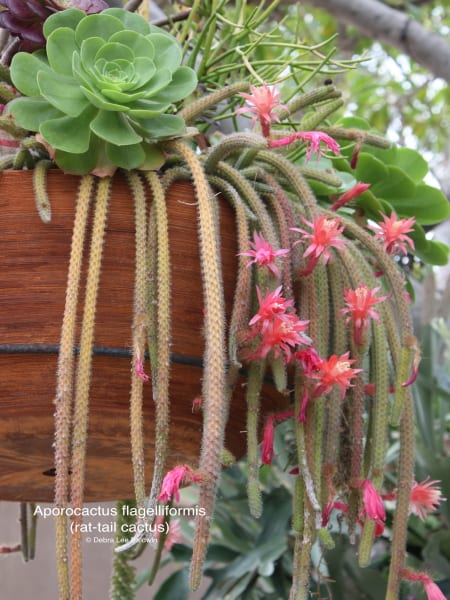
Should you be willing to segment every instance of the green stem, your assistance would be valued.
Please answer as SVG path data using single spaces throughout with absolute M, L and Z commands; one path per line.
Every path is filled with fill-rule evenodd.
M 74 509 L 80 510 L 83 505 L 89 408 L 89 393 L 91 378 L 92 348 L 93 344 L 96 309 L 105 232 L 111 183 L 110 177 L 99 180 L 96 198 L 94 221 L 92 233 L 82 326 L 80 341 L 80 350 L 77 371 L 74 405 L 73 420 L 71 473 L 71 502 Z M 82 596 L 81 523 L 82 517 L 76 514 L 72 519 L 71 552 L 71 600 L 81 600 Z
M 160 490 L 165 470 L 169 436 L 170 418 L 169 386 L 170 368 L 171 312 L 171 276 L 168 225 L 168 220 L 164 189 L 156 173 L 147 173 L 146 177 L 152 191 L 155 212 L 157 243 L 157 290 L 156 299 L 157 355 L 157 364 L 152 366 L 153 390 L 153 397 L 156 408 L 155 439 L 155 453 L 152 484 L 148 504 L 148 508 L 153 508 Z
M 55 507 L 62 510 L 68 505 L 72 399 L 73 394 L 74 348 L 77 308 L 83 253 L 90 199 L 94 183 L 94 178 L 87 174 L 81 180 L 78 192 L 74 225 L 73 229 L 63 321 L 61 331 L 55 402 L 55 466 L 56 470 L 55 485 Z M 69 583 L 67 533 L 67 519 L 63 512 L 56 519 L 56 562 L 60 600 L 69 600 Z
M 202 396 L 204 403 L 204 424 L 200 465 L 200 470 L 204 475 L 204 480 L 201 485 L 199 503 L 205 510 L 205 515 L 197 515 L 190 580 L 191 587 L 194 591 L 199 585 L 209 537 L 210 522 L 213 510 L 221 465 L 221 454 L 224 443 L 224 434 L 227 409 L 225 335 L 225 323 L 223 290 L 220 263 L 220 252 L 214 216 L 215 212 L 209 186 L 202 168 L 195 153 L 182 142 L 171 142 L 169 147 L 182 156 L 191 170 L 198 202 L 199 232 L 205 308 L 205 347 Z

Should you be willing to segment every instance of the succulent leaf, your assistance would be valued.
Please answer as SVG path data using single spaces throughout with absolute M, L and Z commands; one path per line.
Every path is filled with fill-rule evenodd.
M 88 15 L 75 8 L 53 14 L 45 23 L 44 33 L 47 38 L 47 52 L 15 55 L 11 65 L 11 77 L 16 88 L 27 97 L 11 101 L 7 107 L 20 126 L 39 133 L 55 154 L 55 161 L 62 170 L 79 174 L 93 170 L 97 173 L 111 171 L 111 164 L 123 168 L 159 168 L 163 154 L 153 145 L 160 139 L 182 135 L 186 132 L 184 119 L 171 113 L 174 104 L 192 93 L 197 83 L 195 72 L 191 68 L 181 65 L 182 53 L 179 44 L 171 35 L 148 24 L 144 18 L 123 9 L 108 9 L 99 14 Z M 74 154 L 71 166 L 69 154 Z M 32 115 L 27 114 L 29 106 Z

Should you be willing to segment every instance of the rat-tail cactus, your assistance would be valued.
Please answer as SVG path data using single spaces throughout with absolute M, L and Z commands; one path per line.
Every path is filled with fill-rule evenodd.
M 277 89 L 239 82 L 197 99 L 176 113 L 175 105 L 194 92 L 197 77 L 191 67 L 181 66 L 182 52 L 174 38 L 123 9 L 108 9 L 95 16 L 72 9 L 51 16 L 45 23 L 46 51 L 14 56 L 11 71 L 12 82 L 23 95 L 8 102 L 5 123 L 36 133 L 41 148 L 23 143 L 13 161 L 47 148 L 51 159 L 61 170 L 82 175 L 76 207 L 58 370 L 55 425 L 56 507 L 79 509 L 83 505 L 92 349 L 101 261 L 114 170 L 124 169 L 135 205 L 135 274 L 131 369 L 130 428 L 136 506 L 141 512 L 179 499 L 179 487 L 191 483 L 199 486 L 199 503 L 203 510 L 196 518 L 190 581 L 192 590 L 200 586 L 223 459 L 230 402 L 241 375 L 246 381 L 249 508 L 256 519 L 264 512 L 259 467 L 272 464 L 276 425 L 290 421 L 294 449 L 290 467 L 293 478 L 293 581 L 289 600 L 306 600 L 310 594 L 312 547 L 331 548 L 331 514 L 338 510 L 353 540 L 359 539 L 360 566 L 368 565 L 375 537 L 382 533 L 386 519 L 384 497 L 396 498 L 387 600 L 397 600 L 401 577 L 411 576 L 404 567 L 406 530 L 413 488 L 414 421 L 410 386 L 416 378 L 420 354 L 411 326 L 407 280 L 392 256 L 430 250 L 419 222 L 406 202 L 387 201 L 376 185 L 389 175 L 380 158 L 390 144 L 366 129 L 330 123 L 330 117 L 343 104 L 339 90 L 329 84 L 282 103 Z M 203 435 L 198 465 L 181 464 L 168 471 L 170 414 L 175 410 L 170 398 L 171 284 L 173 272 L 165 197 L 175 180 L 191 181 L 196 203 L 205 347 L 202 366 L 199 424 Z M 57 565 L 61 600 L 82 599 L 81 517 L 76 517 L 69 556 L 66 517 L 57 519 Z M 234 217 L 238 251 L 234 296 L 228 323 L 222 282 L 221 239 L 218 204 L 230 203 Z M 236 109 L 240 119 L 248 111 L 261 132 L 239 132 L 220 137 L 209 147 L 206 127 L 215 104 L 232 100 L 234 109 L 243 98 L 248 105 Z M 152 486 L 146 488 L 142 403 L 144 385 L 151 385 L 155 404 L 156 428 Z M 74 347 L 80 282 L 91 209 L 93 224 L 78 366 L 75 371 Z M 399 428 L 401 449 L 397 470 L 398 492 L 385 476 L 390 428 Z M 41 218 L 50 221 L 50 200 L 42 186 L 50 165 L 47 161 L 35 171 Z M 261 399 L 268 380 L 279 395 L 280 409 L 265 415 Z M 364 165 L 376 163 L 380 180 L 359 181 Z M 300 110 L 308 111 L 294 128 L 282 123 Z M 141 530 L 116 551 L 128 551 L 142 536 Z M 434 197 L 436 222 L 449 214 Z M 125 569 L 127 560 L 116 560 L 117 569 Z M 147 348 L 151 367 L 145 367 Z

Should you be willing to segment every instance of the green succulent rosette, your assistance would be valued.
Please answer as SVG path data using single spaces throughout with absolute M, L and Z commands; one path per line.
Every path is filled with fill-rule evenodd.
M 165 158 L 157 141 L 182 135 L 186 131 L 184 120 L 173 113 L 175 103 L 187 97 L 195 89 L 197 82 L 196 74 L 190 67 L 181 66 L 182 54 L 179 44 L 170 34 L 148 23 L 143 17 L 120 8 L 110 8 L 99 14 L 88 15 L 77 9 L 70 9 L 54 14 L 45 21 L 44 34 L 47 41 L 45 50 L 15 55 L 11 65 L 11 75 L 14 85 L 24 96 L 9 102 L 8 109 L 19 126 L 30 131 L 38 132 L 43 143 L 50 148 L 56 163 L 63 171 L 78 174 L 90 173 L 108 174 L 118 167 L 125 169 L 158 169 Z

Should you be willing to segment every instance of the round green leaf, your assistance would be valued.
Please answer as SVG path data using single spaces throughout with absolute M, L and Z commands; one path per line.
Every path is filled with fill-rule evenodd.
M 37 77 L 42 96 L 47 99 L 49 103 L 62 112 L 71 117 L 77 117 L 89 104 L 85 96 L 82 92 L 79 85 L 75 79 L 58 75 L 51 71 L 41 71 Z
M 66 27 L 75 30 L 80 21 L 86 17 L 86 13 L 78 9 L 70 8 L 55 13 L 46 19 L 43 26 L 43 33 L 47 40 L 52 32 L 58 28 L 62 28 Z
M 374 184 L 384 180 L 387 176 L 387 170 L 384 164 L 379 160 L 373 156 L 365 152 L 361 152 L 358 158 L 357 167 L 355 171 L 355 178 L 359 181 L 366 183 Z
M 84 86 L 80 86 L 80 88 L 92 104 L 98 108 L 111 111 L 121 111 L 125 112 L 128 111 L 128 107 L 125 105 L 117 104 L 110 102 L 100 93 L 96 91 L 91 90 Z
M 150 40 L 154 46 L 155 50 L 155 59 L 158 65 L 164 66 L 164 68 L 168 69 L 172 72 L 181 65 L 182 53 L 181 48 L 174 38 L 158 33 L 149 35 Z
M 450 205 L 444 194 L 438 189 L 424 184 L 420 184 L 415 187 L 414 193 L 409 197 L 404 197 L 390 198 L 390 201 L 399 216 L 415 216 L 416 221 L 424 225 L 429 225 L 441 222 L 450 216 Z
M 187 67 L 179 67 L 173 74 L 172 80 L 167 87 L 154 96 L 152 96 L 152 100 L 169 103 L 178 101 L 185 98 L 193 92 L 197 85 L 197 78 L 194 71 Z
M 100 138 L 112 144 L 119 146 L 127 146 L 136 144 L 142 141 L 142 137 L 136 133 L 129 123 L 120 112 L 100 110 L 90 125 L 92 131 Z
M 388 200 L 394 205 L 394 201 L 410 197 L 415 194 L 415 185 L 412 179 L 407 176 L 403 170 L 398 167 L 390 165 L 386 167 L 386 176 L 374 183 L 371 189 L 376 196 L 384 198 Z
M 441 242 L 433 241 L 428 241 L 428 246 L 424 249 L 416 249 L 415 253 L 423 262 L 434 265 L 439 266 L 444 266 L 448 264 L 450 248 L 445 244 Z
M 40 133 L 44 138 L 53 148 L 76 154 L 81 154 L 86 152 L 89 148 L 91 133 L 89 126 L 92 116 L 93 107 L 89 106 L 84 115 L 74 118 L 65 116 L 55 119 L 46 120 L 40 128 Z
M 106 41 L 116 32 L 123 30 L 123 25 L 119 19 L 113 16 L 109 16 L 103 12 L 99 14 L 94 14 L 86 16 L 80 21 L 75 31 L 76 41 L 80 47 L 84 39 L 85 40 L 91 37 L 99 37 Z
M 97 54 L 100 50 L 104 44 L 104 40 L 99 37 L 92 37 L 85 40 L 81 43 L 80 49 L 80 53 L 77 60 L 77 66 L 83 65 L 85 69 L 88 65 L 92 66 L 95 62 Z
M 134 54 L 128 47 L 123 44 L 117 43 L 110 43 L 103 44 L 101 48 L 97 51 L 96 60 L 97 61 L 103 58 L 107 61 L 112 61 L 123 60 L 131 63 L 134 59 Z
M 36 132 L 39 131 L 41 123 L 48 119 L 52 119 L 62 116 L 60 111 L 51 106 L 46 100 L 41 97 L 19 97 L 9 102 L 7 106 L 7 112 L 11 113 L 19 126 L 27 130 Z
M 148 38 L 133 31 L 125 30 L 112 35 L 109 41 L 112 42 L 117 42 L 125 45 L 131 50 L 136 58 L 143 57 L 150 59 L 154 58 L 155 52 L 154 46 Z
M 428 172 L 428 164 L 417 151 L 409 148 L 398 148 L 397 150 L 395 164 L 402 169 L 417 183 L 421 182 Z
M 139 125 L 145 133 L 146 138 L 151 139 L 160 139 L 166 137 L 172 137 L 179 136 L 185 129 L 185 123 L 183 119 L 176 115 L 160 114 L 162 115 L 149 119 L 139 119 Z
M 14 85 L 20 92 L 26 96 L 39 96 L 41 92 L 37 80 L 37 75 L 41 70 L 50 71 L 46 58 L 41 54 L 20 52 L 13 57 L 10 68 L 11 78 Z
M 147 35 L 150 31 L 150 26 L 145 19 L 136 13 L 125 10 L 118 8 L 110 8 L 102 11 L 101 15 L 109 15 L 119 19 L 122 23 L 125 29 L 133 30 L 143 35 Z
M 72 72 L 72 61 L 73 53 L 77 50 L 77 46 L 75 42 L 75 35 L 73 30 L 65 27 L 54 31 L 49 37 L 47 42 L 46 49 L 49 64 L 52 69 L 63 76 L 69 76 Z
M 145 158 L 145 154 L 141 144 L 137 144 L 119 147 L 116 145 L 110 144 L 106 144 L 106 149 L 107 155 L 111 162 L 121 168 L 129 170 L 132 169 L 137 169 L 143 162 Z

